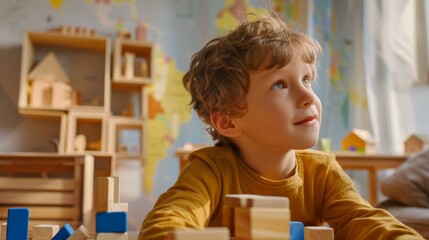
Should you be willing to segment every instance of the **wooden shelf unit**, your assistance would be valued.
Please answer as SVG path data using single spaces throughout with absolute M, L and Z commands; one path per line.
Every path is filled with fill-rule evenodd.
M 102 72 L 98 73 L 102 79 L 103 85 L 101 106 L 97 106 L 107 112 L 110 108 L 110 56 L 111 52 L 110 39 L 105 37 L 92 36 L 90 37 L 69 35 L 65 35 L 60 33 L 48 32 L 25 32 L 23 39 L 23 43 L 21 65 L 21 72 L 19 96 L 18 107 L 21 113 L 27 115 L 40 115 L 38 110 L 49 111 L 55 116 L 55 111 L 59 111 L 66 112 L 68 109 L 59 108 L 59 109 L 47 107 L 31 107 L 29 104 L 29 92 L 30 92 L 28 76 L 38 59 L 36 58 L 43 50 L 50 49 L 58 51 L 56 52 L 71 50 L 75 53 L 77 49 L 83 53 L 95 54 L 95 56 L 100 55 L 101 62 L 97 64 L 103 66 Z M 78 106 L 81 107 L 88 107 L 86 106 Z
M 65 34 L 54 32 L 25 32 L 23 39 L 20 86 L 18 106 L 19 112 L 27 117 L 60 119 L 61 124 L 60 128 L 58 153 L 75 154 L 89 153 L 94 155 L 109 154 L 116 158 L 144 159 L 147 137 L 148 95 L 147 97 L 146 86 L 153 83 L 155 75 L 155 45 L 149 42 L 119 39 L 112 41 L 109 37 L 95 36 L 84 36 Z M 29 74 L 46 59 L 52 52 L 55 57 L 50 57 L 50 63 L 54 63 L 60 71 L 60 75 L 55 75 L 50 73 L 50 65 L 44 64 L 43 72 L 52 75 L 50 79 L 56 80 L 58 76 L 67 75 L 68 80 L 75 98 L 72 105 L 64 108 L 57 108 L 45 103 L 37 105 L 30 101 L 32 87 Z M 138 144 L 139 153 L 129 154 L 118 151 L 119 142 L 117 140 L 118 132 L 122 129 L 139 130 L 140 138 Z M 132 69 L 139 69 L 142 62 L 146 62 L 143 75 L 138 71 L 133 71 L 130 78 L 123 75 L 124 53 L 131 54 Z M 74 145 L 78 134 L 85 135 L 86 142 L 84 152 L 76 152 Z M 88 143 L 97 143 L 99 139 L 99 150 L 87 149 Z M 50 100 L 53 104 L 55 100 L 53 96 Z M 34 94 L 33 98 L 38 99 Z
M 148 98 L 146 88 L 147 85 L 152 84 L 155 76 L 155 47 L 153 43 L 133 40 L 116 39 L 114 42 L 113 55 L 113 62 L 111 94 L 112 98 L 111 106 L 113 115 L 110 119 L 109 124 L 108 151 L 112 153 L 119 159 L 140 159 L 144 162 L 147 146 L 147 130 L 148 106 Z M 139 132 L 140 136 L 140 141 L 136 143 L 138 145 L 139 153 L 120 150 L 120 134 L 123 129 L 128 130 L 135 130 Z M 137 96 L 138 100 L 134 99 L 128 103 L 136 112 L 125 114 L 121 114 L 117 109 L 117 102 L 114 98 L 121 94 L 130 96 L 132 95 Z M 142 75 L 134 68 L 139 68 L 138 61 L 142 62 L 145 61 L 147 65 L 145 71 L 147 75 Z M 127 54 L 132 54 L 131 61 L 127 62 L 123 57 Z M 130 66 L 132 70 L 130 76 L 126 76 L 125 69 Z

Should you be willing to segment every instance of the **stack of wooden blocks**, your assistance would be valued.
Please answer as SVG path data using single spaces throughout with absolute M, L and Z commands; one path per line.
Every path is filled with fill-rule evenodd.
M 229 228 L 231 236 L 237 239 L 289 239 L 289 225 L 290 219 L 289 200 L 285 197 L 270 197 L 246 194 L 227 194 L 224 199 L 223 212 L 223 226 Z
M 223 227 L 218 228 L 212 227 L 198 230 L 192 229 L 177 229 L 170 232 L 167 239 L 170 240 L 224 240 L 231 239 L 240 240 L 244 239 L 251 240 L 321 240 L 334 240 L 333 228 L 322 226 L 307 226 L 306 228 L 302 222 L 291 221 L 289 205 L 289 201 L 287 197 L 280 197 L 266 196 L 247 194 L 227 194 L 224 199 L 223 206 Z
M 96 240 L 128 240 L 128 235 L 127 231 L 128 227 L 127 223 L 128 203 L 120 203 L 119 190 L 119 177 L 97 177 L 95 183 L 95 193 L 94 197 L 95 201 L 94 208 L 96 212 Z

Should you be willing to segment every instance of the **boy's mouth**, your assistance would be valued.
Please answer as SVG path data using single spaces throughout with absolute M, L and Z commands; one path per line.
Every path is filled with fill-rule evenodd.
M 313 115 L 311 116 L 310 116 L 299 121 L 294 123 L 294 125 L 310 125 L 314 123 L 317 119 L 317 115 Z

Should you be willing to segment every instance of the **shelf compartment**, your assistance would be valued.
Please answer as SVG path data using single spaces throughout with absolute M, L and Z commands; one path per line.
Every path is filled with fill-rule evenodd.
M 140 85 L 151 84 L 155 75 L 155 67 L 154 60 L 155 48 L 153 44 L 148 42 L 120 39 L 116 39 L 114 44 L 113 57 L 113 70 L 112 83 L 116 85 Z
M 91 37 L 67 35 L 49 32 L 25 32 L 23 39 L 23 44 L 21 64 L 21 72 L 18 108 L 23 110 L 23 114 L 32 114 L 31 109 L 38 110 L 52 110 L 51 113 L 55 115 L 54 111 L 61 112 L 66 112 L 69 108 L 58 108 L 47 106 L 41 106 L 35 107 L 31 106 L 30 101 L 31 88 L 29 78 L 29 74 L 40 61 L 51 52 L 55 55 L 58 61 L 70 79 L 72 88 L 76 94 L 82 97 L 81 102 L 83 106 L 102 107 L 106 112 L 110 107 L 110 60 L 111 47 L 109 38 L 95 36 Z
M 144 156 L 146 148 L 145 143 L 147 142 L 146 137 L 145 120 L 129 118 L 127 117 L 119 117 L 115 116 L 110 118 L 109 124 L 108 151 L 113 154 L 119 159 L 139 159 L 144 160 Z M 123 137 L 127 139 L 127 141 L 123 141 Z

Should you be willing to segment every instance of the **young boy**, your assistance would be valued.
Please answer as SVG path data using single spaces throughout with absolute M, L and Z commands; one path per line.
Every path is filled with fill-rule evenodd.
M 181 173 L 176 183 L 167 192 L 160 196 L 154 208 L 147 216 L 142 226 L 139 239 L 163 239 L 169 231 L 175 228 L 202 228 L 222 225 L 222 214 L 223 198 L 225 194 L 252 194 L 289 197 L 291 219 L 312 226 L 328 223 L 334 230 L 336 239 L 370 239 L 423 239 L 418 233 L 402 224 L 384 210 L 373 208 L 355 191 L 353 183 L 337 163 L 333 154 L 307 150 L 317 142 L 322 115 L 321 102 L 311 88 L 316 75 L 316 64 L 321 51 L 319 44 L 304 33 L 292 31 L 287 25 L 284 19 L 276 14 L 260 15 L 257 20 L 245 22 L 227 35 L 210 41 L 193 56 L 190 68 L 182 80 L 192 96 L 191 104 L 202 120 L 209 126 L 208 131 L 216 142 L 216 146 L 195 151 L 189 158 L 190 164 Z

